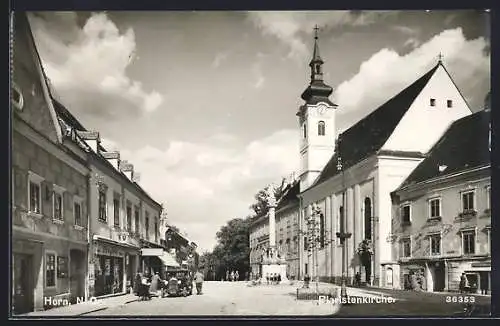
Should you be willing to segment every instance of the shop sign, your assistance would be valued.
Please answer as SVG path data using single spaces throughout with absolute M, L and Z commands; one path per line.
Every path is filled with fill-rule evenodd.
M 473 268 L 482 267 L 491 267 L 491 262 L 479 262 L 477 263 L 471 263 L 471 267 Z
M 96 251 L 95 249 L 97 255 L 108 256 L 120 257 L 124 257 L 124 255 L 123 248 L 120 248 L 115 246 L 104 244 L 96 241 L 95 246 Z

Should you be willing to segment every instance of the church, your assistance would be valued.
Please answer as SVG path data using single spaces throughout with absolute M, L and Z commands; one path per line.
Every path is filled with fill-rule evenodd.
M 342 109 L 330 99 L 333 89 L 323 80 L 323 61 L 320 55 L 318 35 L 316 30 L 312 59 L 309 64 L 311 72 L 310 83 L 301 96 L 304 103 L 297 112 L 300 133 L 300 168 L 298 200 L 298 277 L 311 276 L 313 280 L 339 283 L 342 277 L 346 277 L 347 284 L 351 284 L 355 273 L 360 273 L 362 283 L 375 286 L 381 286 L 385 266 L 392 260 L 390 239 L 392 214 L 391 192 L 397 189 L 426 156 L 429 151 L 453 122 L 471 114 L 471 110 L 441 59 L 421 76 L 415 76 L 415 81 L 342 133 L 336 133 L 336 116 Z M 368 259 L 361 259 L 360 251 L 368 252 Z M 309 229 L 315 229 L 313 238 Z

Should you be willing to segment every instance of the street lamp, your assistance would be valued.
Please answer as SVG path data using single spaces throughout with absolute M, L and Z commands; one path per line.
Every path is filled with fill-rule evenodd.
M 342 267 L 341 290 L 341 299 L 347 299 L 346 278 L 346 239 L 350 238 L 352 234 L 345 231 L 345 227 L 346 223 L 346 216 L 345 212 L 346 208 L 345 197 L 345 179 L 342 161 L 339 150 L 340 135 L 337 141 L 337 171 L 341 172 L 342 184 L 342 210 L 340 218 L 340 232 L 336 233 L 337 238 L 339 238 L 340 243 L 342 246 Z

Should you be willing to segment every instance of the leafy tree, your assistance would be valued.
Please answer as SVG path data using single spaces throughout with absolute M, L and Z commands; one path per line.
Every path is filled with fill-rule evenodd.
M 254 212 L 256 216 L 260 216 L 266 214 L 268 210 L 267 199 L 267 187 L 262 189 L 257 192 L 254 197 L 255 201 L 250 207 Z M 285 178 L 282 178 L 281 185 L 275 188 L 275 198 L 278 200 L 283 195 L 285 190 L 288 185 Z

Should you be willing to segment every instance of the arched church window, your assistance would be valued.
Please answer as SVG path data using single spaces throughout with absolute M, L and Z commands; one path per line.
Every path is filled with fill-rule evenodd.
M 321 72 L 321 66 L 319 65 L 317 65 L 315 66 L 316 74 L 320 74 Z
M 367 197 L 364 202 L 364 232 L 365 230 L 364 238 L 368 240 L 371 240 L 372 236 L 372 208 L 371 199 Z
M 324 136 L 325 134 L 325 122 L 323 121 L 319 121 L 318 124 L 318 135 L 320 136 Z
M 325 219 L 324 214 L 320 214 L 320 236 L 319 234 L 320 240 L 320 246 L 321 248 L 325 247 Z
M 303 137 L 306 138 L 307 138 L 307 126 L 305 122 L 303 125 Z

